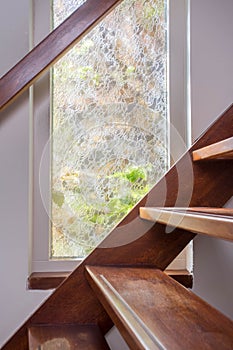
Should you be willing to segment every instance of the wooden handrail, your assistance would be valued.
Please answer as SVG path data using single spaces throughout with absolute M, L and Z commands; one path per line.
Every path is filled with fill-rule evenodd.
M 7 106 L 9 102 L 10 102 L 36 81 L 41 74 L 47 70 L 62 56 L 72 47 L 105 16 L 118 4 L 123 0 L 88 0 L 81 6 L 59 26 L 53 31 L 41 42 L 33 49 L 7 73 L 0 79 L 0 110 Z

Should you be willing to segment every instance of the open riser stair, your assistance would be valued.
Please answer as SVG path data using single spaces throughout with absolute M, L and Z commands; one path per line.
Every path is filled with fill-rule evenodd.
M 180 208 L 176 206 L 174 207 L 164 207 L 160 208 L 152 207 L 144 207 L 140 208 L 140 218 L 164 224 L 173 227 L 178 227 L 192 232 L 206 234 L 215 237 L 221 238 L 226 240 L 233 241 L 233 208 L 194 207 L 188 207 Z M 193 161 L 224 160 L 233 160 L 233 137 L 231 137 L 212 144 L 205 147 L 203 147 L 192 152 Z
M 138 268 L 102 267 L 87 266 L 88 279 L 93 289 L 110 316 L 121 332 L 131 349 L 137 350 L 168 349 L 176 350 L 183 349 L 232 349 L 233 341 L 232 337 L 233 323 L 228 319 L 194 294 L 173 280 L 160 270 L 156 269 Z
M 193 160 L 196 161 L 212 159 L 233 159 L 233 137 L 231 137 L 215 143 L 205 147 L 203 147 L 193 152 Z
M 64 275 L 61 283 L 48 298 L 22 325 L 2 348 L 4 350 L 46 349 L 46 344 L 52 343 L 56 349 L 69 343 L 69 349 L 109 349 L 104 339 L 105 335 L 115 323 L 132 350 L 143 349 L 212 349 L 233 349 L 233 325 L 230 320 L 168 276 L 164 271 L 198 233 L 232 241 L 233 231 L 232 208 L 223 208 L 233 195 L 233 163 L 232 159 L 233 119 L 233 104 L 220 116 L 168 172 L 110 233 L 106 239 L 69 275 Z M 29 86 L 61 56 L 92 28 L 105 14 L 122 1 L 112 0 L 87 0 L 82 6 L 3 77 L 0 83 L 0 109 L 7 108 L 10 102 Z M 189 181 L 192 173 L 194 181 Z
M 140 209 L 140 214 L 141 218 L 164 224 L 173 227 L 178 227 L 192 232 L 205 234 L 211 236 L 221 238 L 226 240 L 233 241 L 233 210 L 226 209 L 226 214 L 224 209 L 222 210 L 216 209 L 215 213 L 209 208 L 207 208 L 206 213 L 204 208 L 198 211 L 198 207 L 196 210 L 186 210 L 186 208 L 154 208 L 144 207 Z
M 224 125 L 232 134 L 233 116 L 233 107 L 230 107 L 197 142 L 152 190 L 145 202 L 145 198 L 132 210 L 119 226 L 125 226 L 129 221 L 134 223 L 127 232 L 137 237 L 129 243 L 124 245 L 124 238 L 117 229 L 113 230 L 100 246 L 93 251 L 61 284 L 48 299 L 26 322 L 2 349 L 38 349 L 51 341 L 58 348 L 61 341 L 72 344 L 81 340 L 80 349 L 108 349 L 104 336 L 115 323 L 131 349 L 226 349 L 233 349 L 233 323 L 225 316 L 170 277 L 163 271 L 197 233 L 203 233 L 214 237 L 232 240 L 232 208 L 223 208 L 224 204 L 233 196 L 232 182 L 233 164 L 231 159 L 193 161 L 194 183 L 192 196 L 189 207 L 176 206 L 177 193 L 180 191 L 177 179 L 177 168 L 181 167 L 185 170 L 186 158 L 192 155 L 193 150 L 203 146 L 205 139 L 215 141 L 215 135 L 219 135 L 219 128 Z M 165 182 L 167 189 L 166 206 L 162 206 L 164 186 Z M 122 245 L 114 246 L 115 240 L 122 241 Z M 188 182 L 185 172 L 183 172 L 184 180 Z M 137 235 L 140 230 L 141 235 Z

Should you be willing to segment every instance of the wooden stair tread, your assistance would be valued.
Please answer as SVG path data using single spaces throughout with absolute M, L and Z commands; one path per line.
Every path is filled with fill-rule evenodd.
M 233 137 L 231 137 L 221 141 L 202 148 L 193 151 L 193 160 L 195 161 L 211 159 L 233 159 Z
M 30 289 L 43 290 L 54 289 L 58 287 L 70 274 L 72 272 L 33 272 L 28 278 L 27 288 Z M 172 269 L 168 269 L 164 271 L 171 277 L 183 285 L 188 288 L 192 288 L 193 282 L 193 277 L 191 273 L 187 270 L 183 269 L 174 270 Z
M 190 164 L 190 155 L 193 150 L 200 148 L 207 144 L 232 136 L 232 126 L 233 104 L 214 123 L 186 153 L 133 209 L 109 235 L 69 276 L 49 297 L 24 323 L 7 342 L 3 345 L 2 350 L 23 350 L 28 349 L 27 329 L 32 325 L 39 324 L 68 323 L 85 324 L 98 324 L 105 333 L 112 327 L 112 322 L 102 306 L 95 296 L 86 279 L 85 266 L 98 264 L 112 266 L 120 265 L 131 266 L 137 265 L 146 266 L 154 266 L 164 270 L 194 237 L 193 233 L 178 229 L 168 235 L 164 234 L 164 226 L 159 224 L 153 224 L 139 218 L 139 208 L 144 206 L 159 207 L 165 205 L 174 206 L 178 199 L 186 198 L 186 193 L 190 183 L 190 177 L 188 171 Z M 224 162 L 224 166 L 219 170 L 219 163 L 214 161 L 210 164 L 203 164 L 193 163 L 195 179 L 190 206 L 197 206 L 201 202 L 204 207 L 211 204 L 216 207 L 221 207 L 230 199 L 233 194 L 232 182 L 233 162 L 229 161 Z M 207 348 L 212 349 L 217 348 L 213 346 Z M 195 334 L 195 328 L 191 331 Z M 216 349 L 222 349 L 221 345 Z M 204 345 L 198 348 L 203 349 Z
M 33 326 L 28 329 L 29 349 L 32 350 L 37 350 L 41 349 L 46 350 L 55 350 L 59 349 L 66 350 L 73 350 L 77 349 L 82 350 L 110 350 L 104 337 L 99 330 L 98 326 L 92 325 L 78 325 L 72 324 L 70 325 L 39 325 Z
M 197 233 L 206 234 L 215 237 L 221 238 L 227 240 L 233 241 L 233 214 L 232 209 L 228 208 L 188 208 L 188 210 L 185 208 L 175 208 L 167 207 L 169 208 L 140 207 L 140 218 L 168 225 L 169 226 L 177 227 L 189 231 Z
M 146 349 L 170 349 L 174 350 L 187 349 L 191 350 L 202 349 L 233 349 L 233 322 L 212 307 L 204 301 L 159 270 L 143 268 L 129 268 L 89 266 L 86 267 L 88 280 L 99 299 L 125 339 L 131 349 L 137 350 Z

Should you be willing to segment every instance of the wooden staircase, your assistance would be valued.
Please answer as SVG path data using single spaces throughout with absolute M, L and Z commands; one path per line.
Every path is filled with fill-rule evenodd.
M 233 195 L 233 159 L 233 104 L 215 122 L 136 206 L 95 250 L 71 273 L 51 295 L 28 319 L 3 347 L 3 350 L 52 349 L 81 349 L 109 349 L 104 337 L 109 330 L 115 324 L 131 349 L 169 349 L 173 350 L 180 349 L 233 349 L 233 322 L 163 272 L 166 268 L 193 238 L 199 233 L 232 241 L 233 233 L 233 216 L 232 209 L 223 208 L 225 204 Z M 6 108 L 9 102 L 33 82 L 96 23 L 109 11 L 121 1 L 107 0 L 92 1 L 88 0 L 80 10 L 66 21 L 0 80 L 0 108 Z M 85 15 L 84 28 L 80 30 L 80 24 Z M 187 192 L 192 193 L 187 208 Z M 64 42 L 70 29 L 71 33 L 69 40 Z M 193 184 L 190 180 L 190 171 L 193 172 Z M 51 49 L 50 45 L 56 45 L 56 50 Z
M 164 224 L 169 226 L 181 228 L 192 232 L 204 234 L 214 237 L 221 238 L 226 240 L 233 241 L 233 208 L 194 207 L 170 207 L 156 208 L 142 207 L 140 210 L 140 218 Z M 194 151 L 192 152 L 193 161 L 227 159 L 233 160 L 233 137 L 220 141 Z
M 232 241 L 233 233 L 233 217 L 231 208 L 222 208 L 233 195 L 232 177 L 233 173 L 233 162 L 228 149 L 225 160 L 223 152 L 220 158 L 214 160 L 213 147 L 219 155 L 218 146 L 224 144 L 233 132 L 233 105 L 200 137 L 193 146 L 170 170 L 151 191 L 110 234 L 99 247 L 94 250 L 65 280 L 39 309 L 34 313 L 5 345 L 3 350 L 24 349 L 108 349 L 104 334 L 115 324 L 131 349 L 233 349 L 233 322 L 198 297 L 166 274 L 163 271 L 197 233 L 205 234 L 215 237 Z M 207 144 L 211 154 L 211 159 L 198 161 L 194 159 L 192 163 L 194 175 L 193 190 L 189 208 L 175 206 L 178 191 L 180 199 L 184 195 L 190 180 L 185 170 L 191 156 L 206 150 Z M 177 172 L 180 168 L 184 170 L 182 174 L 182 188 L 179 188 Z M 135 234 L 135 239 L 125 245 L 125 232 L 132 238 Z M 165 190 L 167 188 L 165 206 L 162 206 Z

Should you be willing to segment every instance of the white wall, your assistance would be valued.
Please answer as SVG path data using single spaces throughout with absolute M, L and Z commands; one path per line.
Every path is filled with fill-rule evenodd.
M 233 23 L 232 19 L 233 9 L 233 0 L 191 0 L 191 82 L 192 120 L 193 139 L 197 138 L 213 121 L 220 114 L 233 102 Z M 232 301 L 233 289 L 233 248 L 232 244 L 222 240 L 212 239 L 208 237 L 198 236 L 194 241 L 194 291 L 228 316 L 233 318 L 233 305 Z
M 28 107 L 27 92 L 18 101 L 5 111 L 0 119 L 0 158 L 1 170 L 0 193 L 0 209 L 1 235 L 0 254 L 1 259 L 0 268 L 1 283 L 0 292 L 0 313 L 1 317 L 0 336 L 0 346 L 49 293 L 45 292 L 26 291 L 26 282 L 28 271 L 28 154 L 29 150 L 28 133 Z M 195 138 L 232 102 L 233 92 L 233 24 L 232 20 L 233 6 L 233 0 L 191 0 L 191 29 L 192 33 L 191 48 L 192 97 L 193 137 Z M 194 251 L 195 266 L 194 273 L 194 290 L 224 312 L 233 316 L 231 297 L 233 293 L 232 271 L 233 261 L 233 256 L 230 244 L 225 242 L 202 237 L 195 238 Z M 1 76 L 28 51 L 28 24 L 29 0 L 9 0 L 1 3 L 2 7 L 0 21 L 0 41 L 1 53 L 0 68 Z
M 1 170 L 0 185 L 0 217 L 1 227 L 0 236 L 1 240 L 0 249 L 0 274 L 1 278 L 0 291 L 0 348 L 15 331 L 51 292 L 45 291 L 27 291 L 26 286 L 28 274 L 29 246 L 28 211 L 29 153 L 29 116 L 28 93 L 26 92 L 14 103 L 0 114 L 0 158 Z M 29 18 L 30 0 L 8 0 L 4 5 L 4 11 L 1 11 L 0 22 L 0 42 L 1 52 L 0 69 L 0 77 L 6 72 L 28 52 L 29 34 Z M 112 329 L 107 336 L 111 349 L 118 349 L 127 350 L 128 348 L 116 329 Z
M 28 273 L 28 160 L 29 145 L 28 124 L 28 94 L 26 93 L 13 104 L 3 112 L 1 112 L 0 121 L 0 165 L 1 169 L 0 182 L 0 223 L 1 221 L 0 242 L 0 274 L 1 278 L 0 287 L 0 346 L 5 342 L 14 331 L 17 328 L 21 325 L 23 320 L 35 309 L 48 293 L 44 292 L 26 291 L 26 284 Z M 17 62 L 28 50 L 28 26 L 29 0 L 10 0 L 1 2 L 0 23 L 0 45 L 1 49 L 0 70 L 1 76 Z M 4 4 L 4 12 L 2 9 Z

